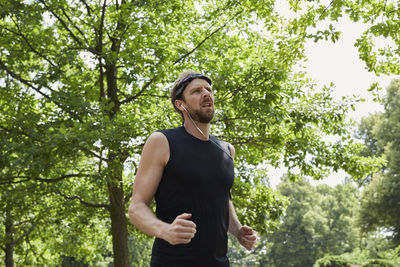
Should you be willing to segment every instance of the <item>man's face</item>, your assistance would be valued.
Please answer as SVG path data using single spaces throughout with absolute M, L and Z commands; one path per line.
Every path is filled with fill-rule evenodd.
M 184 102 L 186 108 L 194 120 L 203 123 L 209 123 L 213 119 L 214 115 L 214 96 L 210 84 L 206 81 L 202 79 L 195 79 L 189 83 L 183 93 Z

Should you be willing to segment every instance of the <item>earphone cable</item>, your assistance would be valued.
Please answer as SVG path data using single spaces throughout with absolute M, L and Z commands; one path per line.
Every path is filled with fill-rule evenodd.
M 203 137 L 207 139 L 207 138 L 203 132 L 197 125 L 194 121 L 191 115 L 190 114 L 182 104 L 183 109 L 185 110 L 189 117 L 191 121 Z M 210 135 L 208 138 L 208 140 L 209 140 L 213 143 L 221 150 L 230 157 L 233 162 L 233 159 L 231 155 L 229 154 L 231 153 L 226 152 L 222 147 L 213 140 L 212 139 Z M 228 148 L 229 150 L 229 147 Z

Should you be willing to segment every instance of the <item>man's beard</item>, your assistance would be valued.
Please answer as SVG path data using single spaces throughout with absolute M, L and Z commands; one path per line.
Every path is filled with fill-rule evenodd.
M 204 111 L 198 110 L 194 110 L 189 107 L 188 110 L 189 113 L 193 120 L 194 120 L 201 123 L 209 123 L 213 119 L 215 111 L 213 107 L 211 110 Z

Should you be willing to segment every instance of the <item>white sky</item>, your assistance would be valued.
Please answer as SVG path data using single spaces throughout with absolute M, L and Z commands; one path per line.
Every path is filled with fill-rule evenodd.
M 306 49 L 307 60 L 304 64 L 309 77 L 313 79 L 318 86 L 328 85 L 332 82 L 335 84 L 333 94 L 338 101 L 342 96 L 357 95 L 362 97 L 367 101 L 358 103 L 355 105 L 355 111 L 350 111 L 349 116 L 356 121 L 360 121 L 361 118 L 378 111 L 383 111 L 382 105 L 373 101 L 373 96 L 367 90 L 373 82 L 378 82 L 380 86 L 386 89 L 392 79 L 400 78 L 400 76 L 382 76 L 378 77 L 373 73 L 369 73 L 365 68 L 364 62 L 359 59 L 357 48 L 354 46 L 356 39 L 360 37 L 366 26 L 361 23 L 355 23 L 343 17 L 337 27 L 342 33 L 338 42 L 334 43 L 327 41 L 319 41 L 317 44 L 312 41 L 307 42 Z M 344 178 L 348 175 L 344 172 L 340 172 L 320 181 L 312 181 L 312 184 L 327 184 L 333 186 L 337 184 L 342 183 Z M 280 182 L 280 178 L 285 170 L 282 169 L 270 170 L 268 173 L 271 185 L 274 189 Z
M 323 41 L 316 43 L 309 41 L 306 46 L 306 54 L 309 61 L 305 63 L 309 76 L 315 80 L 317 84 L 321 85 L 333 82 L 335 86 L 334 95 L 338 100 L 342 96 L 355 94 L 361 96 L 367 101 L 356 106 L 356 111 L 350 114 L 351 117 L 357 120 L 365 116 L 376 111 L 383 111 L 382 107 L 379 103 L 375 103 L 371 94 L 367 90 L 373 82 L 378 82 L 381 87 L 386 88 L 392 79 L 397 77 L 382 75 L 378 77 L 373 73 L 368 72 L 365 67 L 365 63 L 359 58 L 358 50 L 354 45 L 356 41 L 361 35 L 366 26 L 360 23 L 355 23 L 344 17 L 341 22 L 337 27 L 342 33 L 338 43 Z

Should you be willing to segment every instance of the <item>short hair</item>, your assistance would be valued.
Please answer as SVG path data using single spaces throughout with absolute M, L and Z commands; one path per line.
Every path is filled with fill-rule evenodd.
M 186 70 L 179 75 L 177 80 L 174 83 L 172 88 L 170 92 L 170 97 L 172 104 L 174 108 L 182 117 L 183 119 L 183 116 L 181 112 L 175 105 L 175 100 L 179 99 L 183 99 L 184 101 L 182 86 L 182 82 L 189 76 L 198 75 L 201 77 L 198 77 L 205 80 L 211 85 L 212 82 L 210 78 L 204 75 L 193 70 Z M 189 77 L 190 81 L 189 82 L 193 79 L 193 77 Z M 187 83 L 186 85 L 183 86 L 187 86 Z

